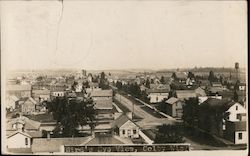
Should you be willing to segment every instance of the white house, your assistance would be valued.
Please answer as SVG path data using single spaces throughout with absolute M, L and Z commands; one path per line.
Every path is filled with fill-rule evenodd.
M 228 121 L 236 122 L 237 121 L 246 121 L 246 112 L 247 112 L 245 108 L 240 104 L 236 102 L 231 102 L 231 106 L 226 112 L 230 113 L 229 114 L 228 117 Z
M 170 90 L 170 86 L 169 85 L 157 84 L 150 84 L 150 89 L 149 89 L 146 91 L 148 96 L 150 99 L 150 103 L 157 103 L 162 101 L 166 98 L 168 98 Z
M 13 133 L 8 136 L 7 137 L 7 148 L 31 148 L 31 139 L 32 137 L 28 134 L 24 132 L 18 131 L 17 131 Z
M 7 96 L 6 104 L 6 108 L 15 109 L 16 107 L 16 105 L 19 99 L 15 96 L 13 95 L 8 97 Z
M 139 138 L 139 126 L 138 126 L 131 120 L 125 115 L 122 115 L 116 119 L 112 124 L 112 126 L 115 130 L 116 134 L 117 132 L 119 136 L 123 138 Z

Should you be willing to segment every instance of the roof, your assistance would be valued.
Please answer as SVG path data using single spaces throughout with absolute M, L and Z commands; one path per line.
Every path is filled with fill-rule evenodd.
M 13 133 L 6 137 L 9 138 L 19 133 L 30 138 L 32 138 L 29 134 L 21 131 L 14 131 Z
M 111 90 L 94 90 L 90 93 L 91 95 L 91 97 L 111 97 L 113 95 L 113 91 Z
M 171 99 L 166 100 L 166 103 L 171 104 L 173 104 L 177 102 L 179 100 L 177 98 L 173 97 L 169 98 Z
M 25 101 L 30 101 L 34 104 L 38 104 L 37 103 L 32 97 L 28 97 L 30 98 L 26 98 L 28 99 L 24 101 L 27 102 Z
M 99 84 L 98 83 L 90 82 L 89 85 L 91 87 L 99 87 Z
M 17 101 L 20 99 L 14 95 L 10 96 L 9 99 L 11 99 L 16 102 Z
M 34 138 L 33 141 L 32 148 L 32 152 L 60 152 L 61 146 L 65 145 L 69 145 L 74 146 L 87 144 L 85 143 L 88 142 L 91 137 L 78 137 L 76 138 L 49 138 L 51 139 L 43 138 Z
M 22 116 L 22 117 L 11 119 L 7 122 L 6 130 L 7 129 L 8 130 L 12 130 L 12 125 L 15 123 L 19 123 L 24 124 L 24 129 L 27 130 L 38 130 L 41 124 L 40 122 L 32 120 L 26 117 Z
M 183 72 L 177 72 L 175 73 L 177 78 L 182 79 L 186 79 L 187 78 L 187 74 Z
M 46 89 L 35 89 L 37 90 L 32 90 L 32 94 L 34 94 L 37 95 L 35 94 L 42 95 L 49 95 L 50 94 L 50 90 Z
M 25 133 L 29 134 L 32 138 L 42 138 L 43 134 L 42 136 L 42 131 L 29 131 Z
M 119 128 L 123 125 L 128 121 L 130 120 L 132 122 L 136 125 L 133 121 L 132 121 L 124 114 L 121 115 L 115 120 L 113 122 L 111 126 L 111 127 L 115 128 L 113 127 L 118 127 Z
M 96 101 L 95 102 L 95 106 L 93 106 L 97 109 L 112 109 L 113 108 L 113 104 L 112 100 L 98 100 Z
M 170 91 L 170 85 L 166 84 L 150 84 L 150 89 L 169 89 Z
M 176 90 L 176 92 L 177 98 L 182 99 L 194 97 L 196 97 L 196 94 L 194 90 Z
M 109 135 L 111 136 L 105 135 L 107 136 L 97 136 L 87 143 L 86 145 L 90 145 L 103 144 L 125 144 L 125 141 L 123 141 L 123 138 L 117 139 L 119 138 Z
M 7 91 L 31 91 L 31 85 L 8 85 L 7 87 Z
M 203 89 L 199 87 L 195 89 L 195 92 L 197 96 L 206 96 L 206 93 L 204 89 L 203 91 Z
M 213 82 L 212 85 L 214 87 L 222 87 L 222 84 L 219 82 Z
M 201 102 L 201 106 L 207 105 L 208 106 L 211 108 L 215 109 L 216 110 L 226 111 L 227 110 L 237 102 L 230 101 L 226 99 L 220 99 L 212 98 L 208 98 L 207 100 L 202 103 Z
M 167 89 L 149 89 L 146 91 L 149 95 L 149 93 L 168 93 L 171 91 Z

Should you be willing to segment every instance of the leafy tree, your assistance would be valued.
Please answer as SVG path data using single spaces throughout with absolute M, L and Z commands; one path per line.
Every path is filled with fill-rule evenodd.
M 177 80 L 178 79 L 176 73 L 174 72 L 171 77 L 172 78 L 175 80 Z
M 148 88 L 150 88 L 150 80 L 147 78 L 145 86 Z
M 239 101 L 239 97 L 237 91 L 235 89 L 233 99 L 236 103 L 237 102 Z
M 154 143 L 158 144 L 169 143 L 182 143 L 184 142 L 183 135 L 182 127 L 179 125 L 168 125 L 164 124 L 164 125 L 159 126 L 157 132 L 154 142 Z
M 190 98 L 187 100 L 185 100 L 185 105 L 183 107 L 183 114 L 182 118 L 185 124 L 187 124 L 192 127 L 194 127 L 196 124 L 198 119 L 199 107 L 199 102 L 198 98 Z
M 74 92 L 76 89 L 77 84 L 78 86 L 78 82 L 74 81 L 74 82 L 71 87 L 71 88 Z
M 163 84 L 167 83 L 166 82 L 164 76 L 161 76 L 160 82 Z
M 217 81 L 217 78 L 215 76 L 213 71 L 211 70 L 209 73 L 208 79 L 210 82 L 211 83 Z
M 99 82 L 99 87 L 103 89 L 109 89 L 109 85 L 108 82 L 105 77 L 105 73 L 103 72 L 101 72 L 100 83 Z
M 192 79 L 196 77 L 195 76 L 192 72 L 189 71 L 188 74 L 188 78 Z
M 77 130 L 78 126 L 88 125 L 93 128 L 94 128 L 94 122 L 96 112 L 95 111 L 93 107 L 93 101 L 91 100 L 78 101 L 76 100 L 69 100 L 65 97 L 61 98 L 56 98 L 47 104 L 49 112 L 52 112 L 53 118 L 58 122 L 56 128 L 53 133 L 54 137 L 62 136 L 65 137 L 72 137 L 77 136 L 78 132 Z

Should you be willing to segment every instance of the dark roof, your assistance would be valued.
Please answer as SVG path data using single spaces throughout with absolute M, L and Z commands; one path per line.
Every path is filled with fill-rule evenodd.
M 123 114 L 120 116 L 115 120 L 114 121 L 112 124 L 112 127 L 116 127 L 117 126 L 119 128 L 128 121 L 131 120 L 125 115 Z
M 228 110 L 231 106 L 235 104 L 235 102 L 227 100 L 228 99 L 221 99 L 209 98 L 200 105 L 202 106 L 206 105 L 209 106 L 211 108 L 215 109 L 216 110 L 220 110 L 224 111 Z
M 173 97 L 169 98 L 171 99 L 166 100 L 166 103 L 171 104 L 173 104 L 177 102 L 179 100 L 177 98 Z

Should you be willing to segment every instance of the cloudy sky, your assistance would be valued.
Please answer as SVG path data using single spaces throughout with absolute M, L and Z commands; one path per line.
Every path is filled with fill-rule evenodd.
M 63 4 L 59 0 L 54 1 L 6 1 L 1 4 L 2 54 L 2 61 L 7 69 L 33 69 L 58 68 L 112 69 L 144 68 L 159 69 L 165 68 L 202 67 L 210 66 L 217 67 L 233 67 L 234 62 L 239 62 L 241 66 L 246 65 L 247 53 L 247 9 L 245 1 L 221 1 L 219 2 L 211 1 L 117 1 L 113 0 L 109 1 L 77 1 L 64 0 Z

